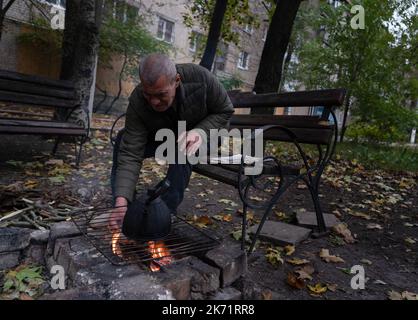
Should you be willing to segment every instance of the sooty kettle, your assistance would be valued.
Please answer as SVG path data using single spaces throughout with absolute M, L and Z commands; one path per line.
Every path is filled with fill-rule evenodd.
M 166 178 L 153 188 L 148 190 L 146 195 L 141 196 L 131 203 L 128 207 L 123 222 L 122 231 L 125 236 L 131 239 L 145 241 L 154 241 L 163 238 L 169 234 L 171 230 L 171 213 L 165 202 L 161 199 L 161 195 L 165 193 L 170 188 L 170 183 Z

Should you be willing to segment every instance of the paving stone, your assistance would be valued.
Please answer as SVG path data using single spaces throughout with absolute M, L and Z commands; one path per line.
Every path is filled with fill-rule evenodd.
M 226 287 L 228 288 L 223 288 L 216 292 L 217 293 L 208 299 L 210 300 L 240 300 L 242 297 L 242 293 L 238 290 L 232 287 Z
M 20 250 L 25 248 L 29 245 L 30 241 L 30 234 L 32 230 L 25 228 L 17 228 L 11 227 L 9 228 L 0 228 L 0 253 L 5 252 L 11 252 Z
M 116 280 L 111 283 L 108 288 L 107 295 L 108 299 L 113 300 L 175 300 L 170 290 L 164 287 L 155 280 L 157 279 L 150 274 L 141 274 L 132 277 L 128 277 Z
M 278 245 L 295 245 L 309 237 L 311 230 L 309 229 L 281 222 L 273 221 L 266 221 L 263 226 L 262 230 L 259 235 L 259 239 L 264 240 L 270 241 Z M 258 227 L 258 225 L 254 225 L 249 229 L 249 233 L 253 235 L 255 234 Z
M 220 268 L 221 272 L 221 287 L 227 287 L 247 272 L 247 257 L 245 252 L 241 250 L 240 245 L 232 242 L 226 241 L 216 248 L 207 252 L 205 256 L 205 260 L 209 260 L 211 265 L 215 265 Z
M 47 249 L 47 254 L 51 255 L 54 251 L 55 242 L 57 239 L 74 237 L 82 234 L 80 232 L 74 223 L 70 221 L 66 221 L 64 222 L 56 223 L 51 226 Z
M 20 251 L 16 251 L 14 252 L 10 252 L 0 253 L 0 270 L 4 270 L 8 269 L 13 268 L 19 265 L 20 253 Z
M 309 228 L 314 228 L 318 226 L 317 221 L 316 214 L 315 212 L 303 211 L 298 211 L 296 214 L 296 218 L 298 222 L 298 225 Z M 325 222 L 326 228 L 330 228 L 342 222 L 334 215 L 332 214 L 323 214 Z

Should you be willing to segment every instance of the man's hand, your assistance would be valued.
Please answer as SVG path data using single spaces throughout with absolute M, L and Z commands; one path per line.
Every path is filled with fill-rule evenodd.
M 189 130 L 191 131 L 186 131 L 180 134 L 180 135 L 177 141 L 179 144 L 180 150 L 189 156 L 196 153 L 203 141 L 203 140 L 200 134 L 195 130 Z
M 123 222 L 123 220 L 127 210 L 127 206 L 128 202 L 125 198 L 121 197 L 117 197 L 116 199 L 115 208 L 113 209 L 109 218 L 108 224 L 109 228 L 112 233 L 120 232 Z

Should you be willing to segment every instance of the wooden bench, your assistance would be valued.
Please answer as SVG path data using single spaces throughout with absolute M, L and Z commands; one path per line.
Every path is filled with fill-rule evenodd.
M 274 94 L 229 93 L 234 108 L 287 107 L 291 108 L 318 106 L 323 107 L 321 115 L 303 116 L 234 114 L 230 121 L 229 129 L 262 129 L 264 141 L 282 141 L 291 143 L 295 146 L 303 166 L 282 164 L 282 159 L 278 159 L 275 155 L 266 155 L 266 148 L 264 153 L 262 173 L 255 176 L 244 174 L 245 164 L 241 159 L 241 164 L 198 164 L 193 166 L 193 171 L 199 174 L 235 187 L 237 189 L 243 205 L 242 238 L 242 247 L 244 251 L 245 245 L 248 209 L 263 210 L 263 215 L 249 249 L 250 254 L 266 220 L 273 208 L 288 189 L 298 181 L 304 183 L 309 191 L 314 205 L 318 226 L 313 236 L 318 237 L 327 233 L 319 198 L 319 188 L 321 176 L 326 166 L 334 153 L 338 135 L 337 119 L 334 112 L 334 108 L 343 104 L 345 93 L 344 89 L 325 90 Z M 111 142 L 115 143 L 114 160 L 123 129 L 116 136 L 113 132 L 117 121 L 125 115 L 121 115 L 115 122 L 111 134 Z M 317 159 L 308 158 L 304 150 L 304 145 L 315 145 L 317 152 Z M 267 198 L 260 203 L 260 198 L 254 196 L 252 191 L 263 192 Z
M 78 166 L 80 161 L 82 148 L 88 136 L 90 128 L 90 122 L 88 114 L 88 110 L 81 111 L 80 105 L 77 98 L 74 86 L 71 82 L 60 80 L 54 80 L 42 77 L 29 75 L 2 70 L 0 70 L 0 101 L 8 103 L 7 110 L 0 110 L 3 114 L 7 113 L 11 117 L 0 117 L 0 133 L 5 134 L 19 134 L 40 135 L 56 137 L 56 141 L 52 153 L 56 152 L 59 142 L 65 137 L 69 137 L 75 141 L 76 165 Z M 57 109 L 63 109 L 68 111 L 64 121 L 53 119 L 53 114 L 48 114 L 46 107 Z M 28 107 L 28 106 L 36 108 L 39 112 L 33 113 L 19 111 L 21 107 Z M 82 121 L 72 120 L 81 118 L 73 116 L 84 111 Z

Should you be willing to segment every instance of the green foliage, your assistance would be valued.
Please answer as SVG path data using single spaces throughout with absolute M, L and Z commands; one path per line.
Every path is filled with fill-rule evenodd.
M 111 58 L 116 54 L 122 55 L 126 60 L 126 67 L 123 72 L 124 76 L 130 76 L 137 77 L 138 73 L 137 69 L 140 56 L 154 52 L 166 53 L 170 50 L 170 46 L 165 42 L 155 39 L 145 27 L 146 17 L 137 15 L 123 21 L 112 16 L 107 16 L 104 21 L 100 33 L 100 49 L 99 53 L 100 61 L 105 67 L 111 68 Z
M 233 43 L 238 46 L 239 42 L 239 32 L 233 28 L 236 27 L 242 27 L 248 24 L 256 28 L 258 28 L 260 24 L 260 17 L 254 13 L 250 6 L 250 0 L 229 0 L 222 25 L 221 38 L 225 43 Z M 187 27 L 192 28 L 197 22 L 203 29 L 207 29 L 211 22 L 216 0 L 194 0 L 187 3 L 186 6 L 187 11 L 183 15 L 183 22 Z
M 299 59 L 292 61 L 286 79 L 290 79 L 294 88 L 303 83 L 307 89 L 317 89 L 343 87 L 348 89 L 351 109 L 355 125 L 350 131 L 352 136 L 356 137 L 363 134 L 372 140 L 396 141 L 401 140 L 405 141 L 411 129 L 418 124 L 418 116 L 409 109 L 411 102 L 417 99 L 417 88 L 416 71 L 417 59 L 416 48 L 418 43 L 417 32 L 417 17 L 410 12 L 417 0 L 391 0 L 380 2 L 369 0 L 355 0 L 352 4 L 361 4 L 365 10 L 365 30 L 351 28 L 350 22 L 354 15 L 350 13 L 351 5 L 345 4 L 335 8 L 324 1 L 318 10 L 311 8 L 304 8 L 300 11 L 296 39 L 296 53 Z
M 32 45 L 41 50 L 51 55 L 58 56 L 61 52 L 62 45 L 63 31 L 58 29 L 55 30 L 51 28 L 50 23 L 46 19 L 42 18 L 34 18 L 32 22 L 32 27 L 30 31 L 21 33 L 17 36 L 18 43 Z
M 44 281 L 42 274 L 42 267 L 37 266 L 33 266 L 21 265 L 15 269 L 7 272 L 4 277 L 4 283 L 2 289 L 2 294 L 0 295 L 0 299 L 19 299 L 21 296 L 21 294 L 25 294 L 30 297 L 34 298 L 38 296 L 42 293 L 41 286 Z
M 241 87 L 243 83 L 243 82 L 239 77 L 238 75 L 233 75 L 233 76 L 228 78 L 220 77 L 219 80 L 227 91 L 237 89 Z

